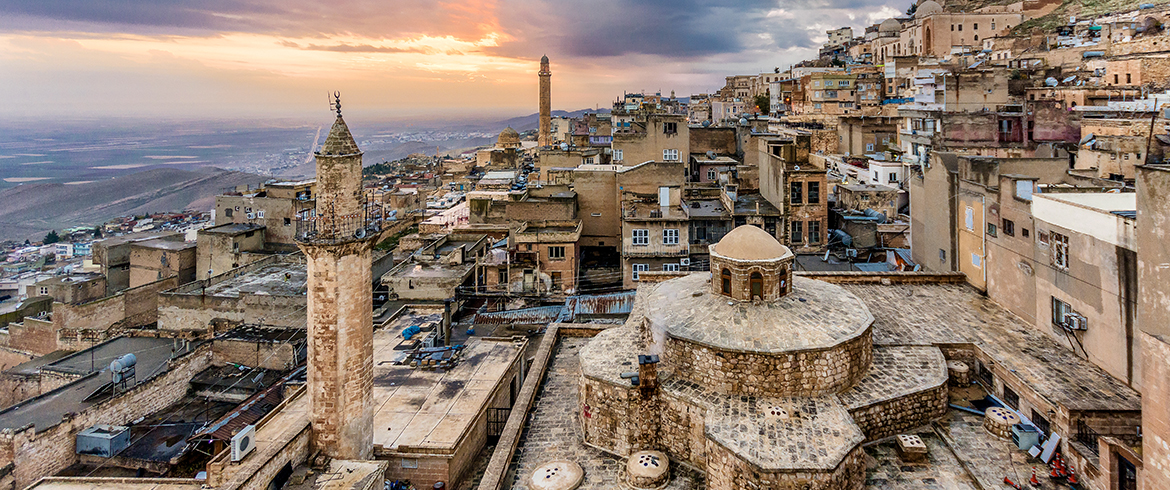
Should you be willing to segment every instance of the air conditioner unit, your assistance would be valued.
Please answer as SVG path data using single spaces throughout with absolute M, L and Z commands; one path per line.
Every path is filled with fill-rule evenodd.
M 1067 313 L 1064 317 L 1063 326 L 1069 330 L 1087 330 L 1087 319 L 1082 315 L 1074 313 Z
M 691 260 L 690 262 L 690 258 L 684 258 L 680 259 L 680 265 L 683 266 L 690 266 Z
M 236 462 L 240 461 L 255 448 L 255 425 L 248 425 L 233 436 L 231 440 L 231 461 Z
M 247 219 L 255 219 L 255 217 L 254 213 L 247 213 Z

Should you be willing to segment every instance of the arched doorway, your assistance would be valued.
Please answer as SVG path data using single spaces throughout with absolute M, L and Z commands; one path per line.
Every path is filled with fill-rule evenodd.
M 750 296 L 752 300 L 758 298 L 763 299 L 763 276 L 758 272 L 753 272 L 750 276 Z
M 723 269 L 721 276 L 722 282 L 722 292 L 727 295 L 731 295 L 731 274 L 729 269 Z
M 787 279 L 788 273 L 786 269 L 782 269 L 779 276 L 779 289 L 777 293 L 778 296 L 784 296 L 787 292 Z
M 924 32 L 923 43 L 920 50 L 924 53 L 931 48 L 932 44 L 932 34 L 931 30 L 928 26 Z

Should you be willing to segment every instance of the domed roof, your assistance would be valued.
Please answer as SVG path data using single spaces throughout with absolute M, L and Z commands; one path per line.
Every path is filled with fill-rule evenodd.
M 710 250 L 724 257 L 736 260 L 758 261 L 780 259 L 794 254 L 774 237 L 764 230 L 754 225 L 743 225 L 734 229 L 726 235 L 716 244 L 711 246 Z
M 889 18 L 882 22 L 879 26 L 879 32 L 896 32 L 900 31 L 901 27 L 901 23 L 897 19 L 893 18 Z
M 546 54 L 541 58 L 541 63 L 545 64 L 549 63 L 549 59 Z
M 518 132 L 509 126 L 500 132 L 497 142 L 497 146 L 506 148 L 511 147 L 520 147 L 520 137 Z
M 927 0 L 920 3 L 915 12 L 915 18 L 923 18 L 934 14 L 943 12 L 942 6 L 933 0 Z

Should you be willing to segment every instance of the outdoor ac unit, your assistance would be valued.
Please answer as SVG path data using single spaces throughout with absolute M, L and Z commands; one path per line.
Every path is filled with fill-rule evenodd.
M 255 219 L 255 217 L 254 213 L 247 213 L 247 215 L 246 215 L 248 219 Z
M 240 461 L 255 448 L 255 425 L 249 425 L 234 435 L 231 440 L 231 461 L 236 462 Z
M 684 258 L 680 259 L 680 265 L 683 266 L 690 266 L 691 260 L 690 262 L 690 258 Z
M 1087 319 L 1082 315 L 1074 313 L 1067 313 L 1064 318 L 1064 325 L 1067 330 L 1087 330 Z

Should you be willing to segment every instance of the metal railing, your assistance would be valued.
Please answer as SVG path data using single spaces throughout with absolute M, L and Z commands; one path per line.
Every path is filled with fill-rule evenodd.
M 296 232 L 295 239 L 299 242 L 313 244 L 336 244 L 354 241 L 361 241 L 375 236 L 382 230 L 384 223 L 380 216 L 374 215 L 368 211 L 364 213 L 339 217 L 327 216 L 315 216 L 298 218 L 296 222 Z
M 1091 427 L 1083 420 L 1078 420 L 1075 427 L 1076 431 L 1074 439 L 1088 448 L 1095 455 L 1099 455 L 1098 438 L 1101 435 Z

